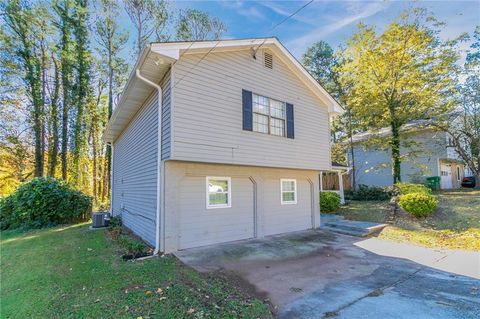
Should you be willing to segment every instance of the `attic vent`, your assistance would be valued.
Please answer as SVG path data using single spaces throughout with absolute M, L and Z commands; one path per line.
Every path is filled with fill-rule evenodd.
M 264 55 L 264 66 L 268 68 L 273 69 L 273 58 L 272 54 L 265 52 Z

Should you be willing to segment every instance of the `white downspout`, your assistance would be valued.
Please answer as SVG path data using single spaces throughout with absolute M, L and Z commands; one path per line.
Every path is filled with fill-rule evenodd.
M 157 137 L 158 141 L 157 150 L 157 163 L 159 163 L 157 174 L 157 197 L 156 228 L 156 240 L 155 249 L 153 254 L 155 255 L 164 250 L 160 247 L 161 243 L 160 238 L 161 238 L 160 229 L 160 225 L 163 229 L 164 225 L 163 210 L 163 183 L 162 183 L 164 175 L 164 162 L 162 159 L 162 115 L 163 110 L 162 103 L 163 105 L 162 96 L 162 90 L 161 86 L 153 82 L 142 76 L 139 69 L 136 69 L 136 76 L 141 80 L 151 86 L 157 89 L 158 93 L 158 126 Z M 164 244 L 164 241 L 161 242 Z

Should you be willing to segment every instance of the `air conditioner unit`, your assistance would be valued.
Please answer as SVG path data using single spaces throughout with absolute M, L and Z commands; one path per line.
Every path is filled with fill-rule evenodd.
M 97 228 L 106 227 L 109 225 L 110 217 L 110 213 L 106 212 L 97 212 L 92 214 L 92 228 Z

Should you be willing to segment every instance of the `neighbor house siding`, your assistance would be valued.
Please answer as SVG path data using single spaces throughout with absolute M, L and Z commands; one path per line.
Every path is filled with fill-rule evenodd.
M 174 137 L 172 159 L 218 163 L 308 169 L 330 169 L 329 117 L 327 108 L 312 91 L 307 88 L 287 66 L 274 56 L 273 69 L 265 68 L 263 64 L 262 51 L 258 52 L 256 60 L 252 58 L 250 50 L 210 53 L 201 61 L 203 54 L 185 55 L 174 65 L 173 70 L 175 81 L 173 115 Z M 294 139 L 242 130 L 242 89 L 292 104 L 294 108 L 295 128 Z
M 144 105 L 135 116 L 128 126 L 114 143 L 113 174 L 113 198 L 112 211 L 114 215 L 121 215 L 123 224 L 134 232 L 151 245 L 155 244 L 156 201 L 157 183 L 157 161 L 158 111 L 157 92 L 154 92 L 147 100 Z
M 423 182 L 426 177 L 431 176 L 439 176 L 438 160 L 447 157 L 445 138 L 445 133 L 424 130 L 414 133 L 410 133 L 403 136 L 403 143 L 408 141 L 411 145 L 407 147 L 401 147 L 401 155 L 405 156 L 401 165 L 401 177 L 403 182 Z M 356 178 L 356 184 L 365 184 L 371 186 L 387 186 L 392 185 L 393 181 L 391 165 L 391 149 L 379 150 L 359 143 L 354 146 Z

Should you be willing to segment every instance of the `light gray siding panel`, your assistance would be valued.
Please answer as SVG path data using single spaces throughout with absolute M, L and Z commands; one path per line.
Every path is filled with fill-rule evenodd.
M 158 110 L 157 93 L 154 93 L 135 116 L 119 138 L 114 142 L 113 175 L 113 197 L 112 210 L 114 215 L 121 215 L 124 225 L 133 231 L 144 240 L 153 246 L 155 245 L 156 200 L 157 184 L 157 162 Z
M 296 179 L 297 183 L 297 204 L 281 204 L 281 193 L 280 178 L 271 178 L 264 180 L 264 187 L 263 198 L 265 203 L 264 212 L 264 235 L 270 235 L 288 232 L 304 230 L 312 228 L 311 201 L 311 190 L 310 185 L 304 177 L 298 178 L 294 175 L 292 178 Z M 285 178 L 283 175 L 281 178 Z
M 427 176 L 439 176 L 438 165 L 438 160 L 447 157 L 445 133 L 425 130 L 414 133 L 404 134 L 404 141 L 408 141 L 410 145 L 401 147 L 401 153 L 405 158 L 402 163 L 401 168 L 401 176 L 403 182 L 422 182 Z M 390 148 L 383 150 L 376 149 L 359 144 L 354 147 L 356 178 L 356 183 L 372 186 L 390 186 L 393 182 L 391 164 L 391 152 Z
M 171 155 L 171 94 L 171 74 L 169 71 L 166 76 L 161 83 L 163 100 L 162 125 L 162 160 L 169 159 Z
M 299 170 L 245 166 L 183 162 L 173 160 L 166 162 L 166 181 L 167 187 L 165 200 L 166 236 L 166 251 L 170 252 L 175 250 L 254 237 L 255 231 L 257 237 L 318 227 L 319 223 L 319 204 L 317 199 L 312 200 L 311 192 L 318 194 L 318 172 L 313 170 Z M 232 208 L 226 208 L 206 209 L 206 176 L 224 176 L 231 177 L 232 183 Z M 297 180 L 297 189 L 298 203 L 290 205 L 281 205 L 280 182 L 281 178 L 293 178 Z
M 185 55 L 174 66 L 175 79 L 173 117 L 173 123 L 175 132 L 172 159 L 218 163 L 308 169 L 329 169 L 330 163 L 329 128 L 327 107 L 278 59 L 274 57 L 274 69 L 264 68 L 260 52 L 257 60 L 252 59 L 249 50 L 232 52 L 212 53 L 197 64 L 202 55 Z M 293 104 L 295 119 L 295 139 L 290 139 L 242 130 L 242 88 L 256 93 Z
M 179 213 L 178 219 L 179 225 L 179 249 L 201 246 L 235 240 L 251 238 L 254 236 L 253 186 L 251 181 L 247 178 L 237 177 L 233 177 L 231 181 L 232 193 L 232 208 L 224 208 L 206 209 L 206 175 L 204 176 L 185 176 L 179 186 L 179 193 L 180 193 L 178 205 Z

